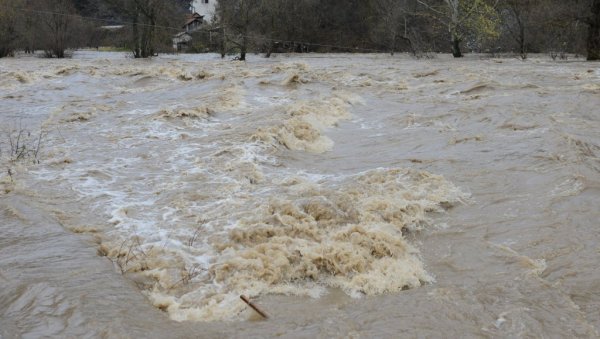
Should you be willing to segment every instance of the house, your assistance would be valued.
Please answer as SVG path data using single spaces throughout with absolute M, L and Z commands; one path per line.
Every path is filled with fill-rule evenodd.
M 185 24 L 181 27 L 185 30 L 172 37 L 173 49 L 176 51 L 185 51 L 192 45 L 193 33 L 201 30 L 206 23 L 206 19 L 211 20 L 214 18 L 216 5 L 216 0 L 193 0 L 190 9 L 191 14 L 189 14 L 185 20 Z
M 178 52 L 187 50 L 189 46 L 189 45 L 193 38 L 192 37 L 189 32 L 181 32 L 177 34 L 172 38 L 173 44 L 173 49 Z
M 217 0 L 193 0 L 191 7 L 191 11 L 198 13 L 204 17 L 206 21 L 210 21 L 214 20 L 216 7 Z
M 197 30 L 200 29 L 204 21 L 204 16 L 199 14 L 196 12 L 192 13 L 187 19 L 185 25 L 184 23 L 183 27 L 185 30 L 185 32 L 192 32 Z
M 186 17 L 185 23 L 182 27 L 185 31 L 180 32 L 173 36 L 172 40 L 173 46 L 174 51 L 178 52 L 187 50 L 193 40 L 192 33 L 201 29 L 204 23 L 203 16 L 195 12 Z

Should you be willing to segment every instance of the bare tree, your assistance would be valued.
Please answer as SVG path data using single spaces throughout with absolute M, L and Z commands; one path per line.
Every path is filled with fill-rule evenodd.
M 12 54 L 15 47 L 15 44 L 19 36 L 17 29 L 18 14 L 16 9 L 20 6 L 20 0 L 0 0 L 0 58 L 8 56 Z
M 179 26 L 183 18 L 183 8 L 189 6 L 189 1 L 177 0 L 178 1 L 166 0 L 104 0 L 112 6 L 112 11 L 119 14 L 121 19 L 124 19 L 130 23 L 131 30 L 130 47 L 135 58 L 147 58 L 155 55 L 159 46 L 167 45 L 167 42 L 175 32 L 171 27 Z
M 547 40 L 545 50 L 549 51 L 554 59 L 557 55 L 565 58 L 568 51 L 575 52 L 587 53 L 587 59 L 591 61 L 600 60 L 600 0 L 581 0 L 575 1 L 553 0 L 544 0 L 540 12 L 540 22 L 545 22 L 543 29 L 543 34 L 538 38 Z
M 225 41 L 229 42 L 236 46 L 239 50 L 239 60 L 245 60 L 248 51 L 250 40 L 250 27 L 253 17 L 258 14 L 258 9 L 261 7 L 257 0 L 253 1 L 249 0 L 220 0 L 216 10 L 222 26 Z
M 600 60 L 600 0 L 592 0 L 591 2 L 589 14 L 586 21 L 588 25 L 587 50 L 587 60 L 591 61 Z
M 65 58 L 65 51 L 68 47 L 69 41 L 73 38 L 71 31 L 75 21 L 75 9 L 71 0 L 43 0 L 37 4 L 41 10 L 39 13 L 40 21 L 44 27 L 36 33 L 39 34 L 45 34 L 43 47 L 48 57 Z
M 446 27 L 450 35 L 450 39 L 452 48 L 452 53 L 454 57 L 462 57 L 461 44 L 466 37 L 473 35 L 478 38 L 492 37 L 497 36 L 497 14 L 494 8 L 497 1 L 493 2 L 482 0 L 418 0 L 418 2 L 426 8 L 432 14 L 433 18 Z
M 374 0 L 373 4 L 375 11 L 375 19 L 373 25 L 373 30 L 374 40 L 384 43 L 387 47 L 392 57 L 397 49 L 398 41 L 400 40 L 405 41 L 414 55 L 416 52 L 410 38 L 409 31 L 410 20 L 413 15 L 409 6 L 412 1 L 408 0 Z
M 256 28 L 258 37 L 257 37 L 259 48 L 265 53 L 265 57 L 269 58 L 271 55 L 280 45 L 279 39 L 282 39 L 285 26 L 283 19 L 291 15 L 287 12 L 289 9 L 287 0 L 263 0 L 259 2 L 260 9 L 259 10 L 263 15 L 256 17 L 257 22 Z
M 35 3 L 33 3 L 33 0 L 25 0 L 23 4 L 25 12 L 22 16 L 21 24 L 19 29 L 20 31 L 20 47 L 27 53 L 34 53 L 38 44 L 37 32 L 38 30 L 38 19 L 35 15 L 30 15 L 35 7 Z
M 523 60 L 527 58 L 528 48 L 529 31 L 535 19 L 534 16 L 540 5 L 540 0 L 504 0 L 500 7 L 501 12 L 503 12 L 504 25 L 512 38 L 517 43 L 519 54 Z M 540 24 L 538 21 L 537 25 L 539 28 Z

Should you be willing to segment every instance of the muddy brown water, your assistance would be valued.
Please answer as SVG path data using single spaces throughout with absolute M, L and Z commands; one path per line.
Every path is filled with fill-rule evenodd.
M 457 61 L 443 55 L 429 61 L 379 55 L 324 55 L 255 57 L 246 63 L 224 61 L 213 55 L 167 56 L 139 62 L 117 53 L 77 52 L 72 59 L 59 61 L 24 57 L 0 60 L 0 156 L 3 169 L 0 178 L 0 338 L 75 337 L 491 337 L 598 337 L 600 328 L 600 207 L 600 65 L 582 61 L 554 62 L 541 56 L 526 61 L 469 57 Z M 264 322 L 238 298 L 245 293 L 271 317 Z M 13 143 L 20 130 L 23 155 L 15 160 Z M 42 137 L 37 157 L 33 156 L 40 130 Z

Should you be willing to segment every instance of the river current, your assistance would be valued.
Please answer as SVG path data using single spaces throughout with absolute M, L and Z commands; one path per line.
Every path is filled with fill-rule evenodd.
M 215 55 L 174 55 L 136 61 L 121 53 L 81 51 L 66 61 L 23 57 L 0 61 L 0 338 L 75 337 L 525 337 L 599 337 L 600 318 L 600 65 L 577 60 L 556 62 L 539 55 L 526 61 L 471 56 L 458 60 L 442 55 L 422 61 L 403 56 L 347 54 L 282 55 L 267 59 L 253 55 L 248 62 L 223 60 Z M 270 316 L 265 321 L 239 298 L 245 294 Z

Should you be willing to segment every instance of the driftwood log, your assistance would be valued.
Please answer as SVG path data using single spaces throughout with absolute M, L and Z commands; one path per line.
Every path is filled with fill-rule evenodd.
M 241 295 L 240 298 L 249 306 L 260 315 L 264 318 L 267 319 L 269 318 L 267 314 L 259 308 L 253 303 L 249 300 L 249 298 L 243 295 Z

